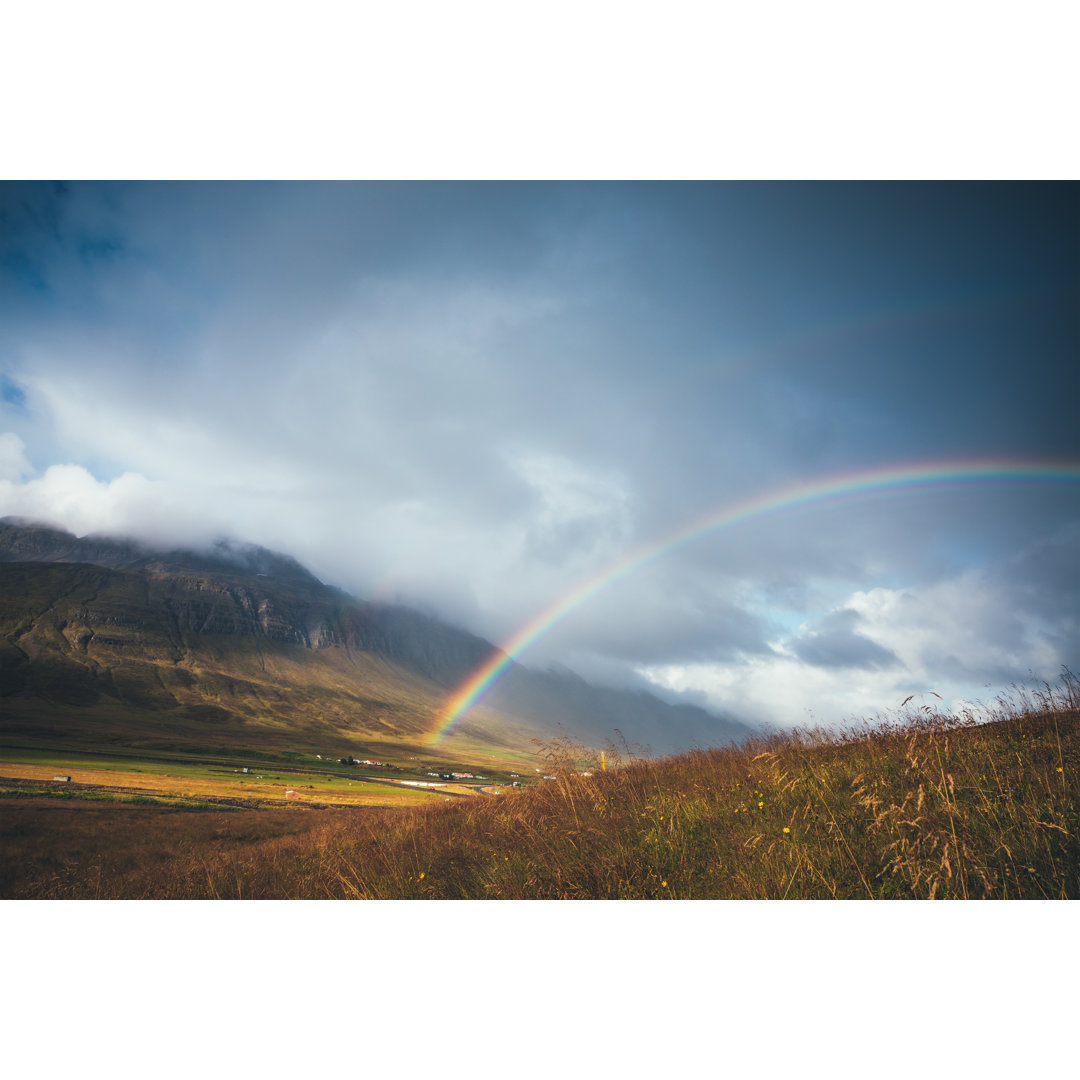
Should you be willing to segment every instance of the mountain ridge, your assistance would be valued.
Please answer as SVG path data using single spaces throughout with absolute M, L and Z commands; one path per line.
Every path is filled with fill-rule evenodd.
M 364 601 L 323 583 L 292 558 L 257 546 L 218 540 L 208 551 L 164 550 L 136 541 L 98 535 L 82 537 L 46 525 L 8 518 L 0 520 L 0 715 L 7 728 L 28 716 L 48 717 L 51 724 L 106 714 L 129 736 L 206 739 L 211 724 L 219 740 L 256 731 L 280 741 L 293 735 L 316 739 L 323 732 L 353 746 L 400 738 L 423 744 L 449 694 L 497 650 L 490 642 L 410 608 Z M 562 732 L 593 742 L 617 731 L 634 742 L 667 750 L 672 740 L 703 745 L 742 740 L 751 729 L 693 706 L 670 704 L 644 692 L 597 687 L 573 674 L 534 671 L 513 662 L 481 703 L 470 711 L 453 740 L 461 744 L 518 744 Z

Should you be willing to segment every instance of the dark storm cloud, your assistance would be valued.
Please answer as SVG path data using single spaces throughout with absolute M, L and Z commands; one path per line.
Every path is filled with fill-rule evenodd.
M 789 643 L 792 650 L 802 661 L 819 667 L 879 669 L 901 664 L 894 652 L 879 645 L 856 631 L 861 619 L 856 611 L 846 609 L 830 613 Z
M 671 589 L 670 579 L 630 584 L 577 613 L 565 629 L 556 634 L 550 649 L 599 653 L 627 664 L 729 661 L 743 655 L 773 655 L 772 640 L 778 636 L 778 628 L 767 616 L 731 602 L 722 595 L 710 594 L 704 586 L 693 594 L 688 588 L 682 596 Z

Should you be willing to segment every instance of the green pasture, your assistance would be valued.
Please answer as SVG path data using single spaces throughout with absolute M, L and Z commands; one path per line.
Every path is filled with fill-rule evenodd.
M 130 776 L 132 787 L 140 787 L 140 780 L 179 781 L 187 780 L 214 787 L 220 786 L 222 796 L 250 795 L 251 799 L 263 799 L 274 796 L 274 785 L 295 788 L 304 799 L 318 799 L 319 795 L 348 794 L 377 798 L 389 804 L 417 804 L 430 800 L 437 790 L 402 787 L 367 781 L 356 772 L 327 761 L 323 767 L 341 769 L 341 775 L 328 775 L 321 772 L 287 769 L 277 765 L 263 769 L 256 763 L 246 766 L 253 770 L 248 774 L 239 773 L 240 766 L 179 760 L 147 760 L 127 755 L 68 753 L 53 749 L 18 747 L 0 747 L 0 777 L 6 764 L 10 772 L 17 773 L 17 766 L 31 766 L 74 777 L 77 782 L 96 783 L 92 775 L 100 772 Z M 137 799 L 171 802 L 176 798 L 168 795 L 131 795 L 102 793 L 101 797 L 122 801 Z M 91 794 L 83 789 L 70 789 L 69 798 L 88 798 Z M 216 794 L 205 790 L 184 800 L 185 806 L 193 799 Z M 18 785 L 18 793 L 25 795 L 28 790 L 25 783 Z M 4 794 L 15 794 L 8 784 Z

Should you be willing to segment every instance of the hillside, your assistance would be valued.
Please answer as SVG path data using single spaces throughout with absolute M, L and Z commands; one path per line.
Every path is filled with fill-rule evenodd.
M 481 797 L 393 810 L 251 810 L 232 813 L 199 813 L 15 797 L 6 801 L 0 839 L 13 854 L 0 880 L 0 896 L 27 898 L 726 899 L 1080 899 L 1080 685 L 1068 675 L 1060 685 L 978 724 L 918 709 L 890 723 L 839 736 L 807 731 L 655 761 L 609 760 L 603 772 L 583 749 L 557 740 L 546 747 L 550 779 L 496 798 Z
M 73 737 L 140 747 L 321 747 L 338 753 L 423 744 L 447 695 L 491 654 L 494 645 L 406 607 L 366 603 L 323 584 L 292 559 L 257 547 L 219 544 L 208 552 L 163 551 L 104 537 L 79 538 L 61 531 L 6 518 L 0 525 L 0 728 L 10 736 L 41 739 Z M 594 687 L 569 673 L 535 672 L 514 664 L 485 702 L 471 711 L 452 741 L 457 756 L 486 753 L 496 747 L 522 747 L 559 730 L 595 741 L 613 737 L 616 727 L 628 738 L 664 747 L 674 739 L 706 745 L 741 739 L 749 730 L 695 708 L 670 705 L 649 695 Z

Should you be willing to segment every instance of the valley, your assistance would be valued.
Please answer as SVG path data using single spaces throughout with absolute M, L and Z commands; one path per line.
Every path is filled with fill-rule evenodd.
M 532 672 L 514 665 L 491 699 L 477 706 L 449 739 L 432 739 L 444 701 L 496 649 L 490 643 L 411 609 L 366 603 L 323 584 L 292 560 L 260 548 L 222 543 L 209 552 L 155 550 L 113 537 L 83 537 L 20 521 L 0 521 L 0 800 L 62 804 L 138 805 L 193 811 L 402 807 L 488 796 L 534 781 L 542 772 L 537 746 L 617 706 L 680 719 L 680 711 L 648 696 L 605 691 L 572 676 Z
M 513 783 L 502 769 L 471 781 L 456 780 L 448 773 L 432 779 L 429 770 L 395 768 L 386 775 L 368 775 L 351 766 L 321 767 L 264 763 L 242 766 L 181 757 L 167 758 L 144 755 L 107 755 L 90 751 L 80 753 L 0 746 L 0 798 L 47 798 L 69 801 L 116 801 L 200 809 L 219 807 L 266 809 L 286 804 L 313 807 L 414 805 L 440 796 L 444 799 L 498 793 Z

